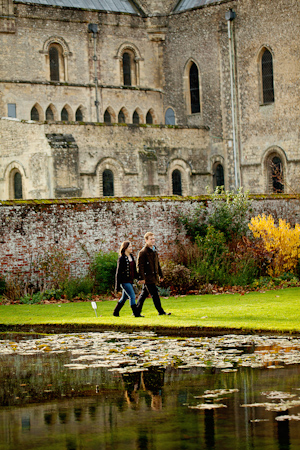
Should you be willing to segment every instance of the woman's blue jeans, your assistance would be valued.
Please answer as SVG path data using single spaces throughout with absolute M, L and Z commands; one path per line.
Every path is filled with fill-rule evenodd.
M 123 283 L 121 284 L 122 290 L 122 295 L 120 301 L 119 299 L 119 303 L 123 303 L 124 304 L 127 299 L 130 298 L 130 306 L 135 305 L 135 293 L 133 287 L 131 283 Z

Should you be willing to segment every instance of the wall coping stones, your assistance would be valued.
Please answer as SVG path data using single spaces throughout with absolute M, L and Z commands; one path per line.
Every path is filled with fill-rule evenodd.
M 209 201 L 212 197 L 209 195 L 203 195 L 199 196 L 156 196 L 134 197 L 110 197 L 88 198 L 76 198 L 46 199 L 15 200 L 4 200 L 0 201 L 0 206 L 27 205 L 36 205 L 40 204 L 44 205 L 59 204 L 106 203 L 113 203 L 130 202 L 134 203 L 139 202 L 179 202 L 198 202 Z M 257 201 L 274 200 L 300 200 L 300 194 L 256 194 L 254 195 L 249 195 L 249 199 Z

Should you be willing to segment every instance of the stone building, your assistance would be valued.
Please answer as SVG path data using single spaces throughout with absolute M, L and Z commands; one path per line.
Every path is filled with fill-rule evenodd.
M 297 0 L 126 0 L 0 0 L 0 199 L 17 198 L 33 198 L 166 195 L 196 195 L 205 193 L 206 186 L 224 185 L 227 190 L 241 186 L 253 193 L 297 191 L 300 180 L 299 123 L 299 79 L 300 5 Z

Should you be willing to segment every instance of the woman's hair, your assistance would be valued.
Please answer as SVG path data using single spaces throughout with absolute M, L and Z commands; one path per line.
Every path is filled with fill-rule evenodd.
M 130 241 L 126 241 L 122 242 L 122 243 L 119 250 L 119 254 L 120 256 L 123 255 L 130 244 Z

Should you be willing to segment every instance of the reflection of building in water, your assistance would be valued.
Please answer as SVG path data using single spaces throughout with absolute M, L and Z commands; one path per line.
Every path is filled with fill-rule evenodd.
M 211 450 L 215 448 L 215 430 L 214 415 L 215 411 L 213 410 L 205 410 L 204 413 L 204 436 L 207 450 Z
M 139 397 L 138 391 L 140 387 L 140 380 L 141 376 L 140 372 L 136 372 L 132 373 L 127 373 L 123 374 L 123 379 L 125 390 L 125 397 L 128 404 L 129 405 L 133 407 L 138 405 Z
M 125 391 L 125 396 L 127 403 L 131 406 L 137 406 L 139 401 L 139 394 L 138 392 L 140 388 L 149 393 L 151 400 L 149 401 L 147 397 L 145 398 L 146 404 L 154 410 L 158 410 L 162 409 L 162 389 L 164 382 L 164 375 L 165 369 L 159 368 L 155 368 L 151 367 L 147 370 L 142 372 L 126 373 L 122 375 L 123 379 Z
M 278 450 L 290 450 L 291 446 L 290 439 L 290 425 L 289 420 L 286 420 L 282 421 L 277 421 L 277 428 L 278 446 Z M 289 414 L 288 410 L 284 411 L 277 414 L 277 417 L 283 415 L 287 415 Z
M 164 377 L 165 369 L 161 368 L 153 368 L 149 367 L 148 371 L 142 372 L 142 386 L 144 390 L 148 391 L 151 397 L 151 403 L 150 405 L 153 410 L 162 410 L 162 388 L 164 384 Z

